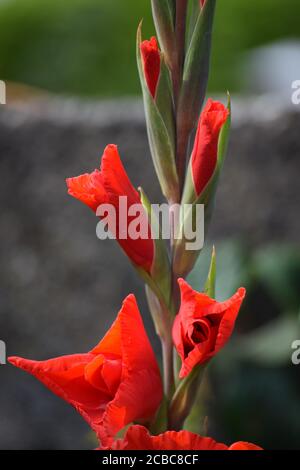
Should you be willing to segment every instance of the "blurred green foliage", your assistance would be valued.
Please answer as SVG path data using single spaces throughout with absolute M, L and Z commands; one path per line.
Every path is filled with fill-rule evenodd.
M 89 96 L 108 96 L 140 93 L 135 61 L 135 33 L 140 19 L 144 18 L 144 36 L 148 36 L 154 32 L 151 17 L 150 0 L 49 0 L 0 0 L 0 78 L 24 83 L 47 89 L 59 93 L 75 94 Z M 247 0 L 218 0 L 218 4 L 215 28 L 211 79 L 210 84 L 211 91 L 241 90 L 243 86 L 239 72 L 239 61 L 245 50 L 285 37 L 299 37 L 299 0 Z

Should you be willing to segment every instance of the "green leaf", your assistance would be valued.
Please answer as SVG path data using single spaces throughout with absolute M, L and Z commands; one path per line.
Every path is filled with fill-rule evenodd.
M 241 243 L 236 240 L 232 240 L 224 242 L 218 242 L 218 273 L 216 285 L 216 298 L 221 301 L 225 300 L 231 297 L 234 292 L 242 285 L 250 286 L 251 280 L 249 269 L 249 253 L 247 249 L 243 247 Z M 207 245 L 206 245 L 198 259 L 194 268 L 188 277 L 189 284 L 196 290 L 204 290 L 207 279 L 207 272 L 210 268 L 212 247 Z
M 200 4 L 199 0 L 190 0 L 188 6 L 187 25 L 188 23 L 186 39 L 187 44 L 190 44 L 191 39 L 194 32 L 197 20 L 199 16 L 200 10 Z
M 141 24 L 137 35 L 137 59 L 140 78 L 142 87 L 144 102 L 148 135 L 154 165 L 160 184 L 163 193 L 169 202 L 176 202 L 179 198 L 179 187 L 178 178 L 175 160 L 175 144 L 173 134 L 167 129 L 170 123 L 168 115 L 165 122 L 162 115 L 149 90 L 145 78 L 140 50 L 141 38 Z M 163 65 L 161 73 L 165 73 Z M 168 93 L 168 88 L 166 88 L 164 93 Z M 161 96 L 162 91 L 160 89 L 159 94 Z M 160 103 L 163 101 L 160 99 Z
M 204 291 L 209 297 L 214 298 L 215 298 L 216 277 L 216 254 L 215 247 L 213 247 L 209 272 L 207 280 L 205 284 Z
M 204 7 L 199 14 L 193 34 L 187 52 L 184 65 L 182 89 L 180 95 L 178 114 L 178 118 L 181 125 L 189 129 L 189 133 L 195 126 L 202 107 L 206 92 L 209 74 L 212 30 L 215 10 L 216 0 L 207 0 Z
M 175 32 L 174 28 L 175 14 L 175 5 L 173 0 L 151 0 L 153 17 L 157 33 L 161 47 L 166 57 L 169 66 L 172 62 L 172 58 L 174 53 L 175 47 Z
M 165 124 L 171 141 L 174 145 L 175 139 L 175 120 L 172 90 L 172 85 L 171 83 L 169 70 L 166 64 L 164 55 L 161 53 L 161 70 L 156 92 L 155 101 L 157 107 L 160 113 L 163 118 Z M 175 155 L 175 149 L 173 149 L 174 153 Z

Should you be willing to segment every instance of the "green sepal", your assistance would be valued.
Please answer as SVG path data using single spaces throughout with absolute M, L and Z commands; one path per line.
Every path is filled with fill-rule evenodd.
M 206 367 L 205 365 L 198 365 L 191 371 L 189 375 L 180 382 L 176 390 L 170 405 L 169 412 L 169 425 L 170 429 L 177 431 L 181 430 L 187 417 L 189 416 L 198 394 L 198 389 L 201 383 Z
M 161 230 L 156 216 L 151 211 L 151 206 L 150 202 L 142 188 L 139 188 L 140 198 L 141 196 L 141 202 L 148 216 L 149 224 L 151 227 L 154 245 L 155 245 L 154 258 L 151 269 L 151 272 L 149 276 L 145 274 L 143 276 L 147 283 L 158 297 L 169 310 L 171 299 L 171 269 L 170 262 L 165 242 L 164 241 L 161 236 Z
M 160 184 L 163 193 L 169 202 L 177 202 L 179 197 L 179 187 L 178 178 L 175 160 L 175 145 L 173 132 L 170 132 L 170 112 L 166 113 L 165 121 L 158 107 L 149 90 L 145 79 L 140 49 L 142 40 L 141 35 L 141 24 L 138 29 L 137 38 L 137 60 L 144 101 L 147 128 L 150 147 L 154 165 Z M 164 83 L 166 71 L 164 61 L 162 59 L 162 77 L 158 86 L 159 100 L 161 106 L 163 101 L 162 96 L 162 83 Z M 169 91 L 168 85 L 165 90 L 166 95 Z M 164 105 L 165 107 L 167 98 L 164 99 Z
M 150 426 L 150 431 L 152 435 L 157 435 L 163 433 L 167 431 L 168 425 L 168 402 L 165 396 L 164 396 L 159 409 L 158 410 L 156 417 L 152 424 Z

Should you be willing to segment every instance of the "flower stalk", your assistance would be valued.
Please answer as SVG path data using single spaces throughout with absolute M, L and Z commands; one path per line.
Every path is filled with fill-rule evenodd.
M 60 357 L 45 361 L 33 361 L 16 357 L 9 358 L 11 363 L 33 375 L 56 394 L 76 408 L 95 432 L 99 440 L 100 449 L 127 450 L 149 449 L 170 450 L 259 450 L 257 446 L 242 441 L 229 446 L 181 429 L 192 410 L 208 363 L 221 351 L 230 338 L 245 295 L 245 289 L 241 288 L 230 298 L 223 302 L 216 301 L 216 254 L 213 250 L 207 281 L 199 293 L 184 280 L 193 268 L 202 248 L 188 250 L 183 228 L 186 222 L 192 222 L 198 204 L 205 205 L 205 223 L 211 216 L 216 190 L 226 154 L 230 124 L 230 101 L 227 107 L 210 99 L 202 110 L 208 81 L 212 30 L 216 0 L 197 0 L 189 11 L 189 0 L 150 0 L 158 39 L 142 40 L 142 24 L 138 27 L 136 55 L 143 96 L 149 144 L 154 166 L 162 192 L 168 202 L 171 232 L 169 247 L 162 236 L 160 221 L 152 216 L 151 203 L 142 189 L 136 190 L 129 179 L 115 145 L 106 146 L 100 168 L 66 180 L 69 194 L 84 203 L 101 219 L 105 217 L 101 208 L 109 204 L 114 207 L 120 224 L 120 197 L 128 199 L 131 215 L 125 214 L 126 222 L 131 221 L 133 211 L 139 206 L 147 236 L 134 237 L 127 226 L 125 235 L 113 234 L 146 286 L 146 296 L 156 332 L 160 339 L 162 352 L 162 374 L 146 333 L 134 295 L 127 296 L 114 323 L 99 344 L 89 352 Z M 190 139 L 197 126 L 191 156 L 188 152 Z M 117 439 L 118 433 L 128 427 L 124 439 Z M 187 214 L 183 211 L 184 203 L 191 206 Z

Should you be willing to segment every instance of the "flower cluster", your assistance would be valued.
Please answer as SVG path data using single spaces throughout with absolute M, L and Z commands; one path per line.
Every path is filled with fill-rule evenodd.
M 104 151 L 100 168 L 67 180 L 68 193 L 88 206 L 97 216 L 102 217 L 99 206 L 110 203 L 120 215 L 119 197 L 127 197 L 129 209 L 138 204 L 143 206 L 143 215 L 147 223 L 147 237 L 132 238 L 129 232 L 114 235 L 137 272 L 145 282 L 148 304 L 162 347 L 162 374 L 145 330 L 140 312 L 134 295 L 129 295 L 124 301 L 118 316 L 105 336 L 91 351 L 43 361 L 36 361 L 15 357 L 8 358 L 11 363 L 33 375 L 54 393 L 72 405 L 90 425 L 99 439 L 99 449 L 126 450 L 184 449 L 193 450 L 259 450 L 257 446 L 241 441 L 228 447 L 209 438 L 181 430 L 195 403 L 196 393 L 207 365 L 222 349 L 230 338 L 245 295 L 245 289 L 241 288 L 228 300 L 220 302 L 215 299 L 216 259 L 214 250 L 206 283 L 199 293 L 185 280 L 193 268 L 201 250 L 187 251 L 184 238 L 175 237 L 184 222 L 182 215 L 174 223 L 169 249 L 160 237 L 153 237 L 153 233 L 160 233 L 159 221 L 149 218 L 149 202 L 143 190 L 136 190 L 129 179 L 115 145 L 108 145 Z M 211 36 L 216 0 L 199 0 L 188 15 L 188 1 L 152 0 L 152 10 L 158 38 L 143 40 L 140 25 L 137 37 L 137 59 L 143 95 L 149 141 L 153 162 L 162 191 L 170 207 L 170 217 L 173 205 L 190 204 L 193 209 L 198 204 L 204 204 L 205 223 L 210 219 L 218 181 L 225 157 L 230 124 L 230 107 L 211 99 L 204 103 L 208 78 Z

